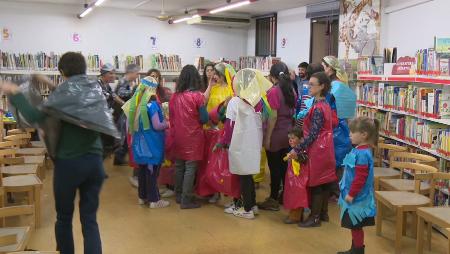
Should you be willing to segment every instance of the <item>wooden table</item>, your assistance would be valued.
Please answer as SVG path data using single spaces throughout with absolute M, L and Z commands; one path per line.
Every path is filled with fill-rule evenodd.
M 394 191 L 376 191 L 375 194 L 377 205 L 376 227 L 376 231 L 377 235 L 381 236 L 382 226 L 382 219 L 383 213 L 382 213 L 384 206 L 390 209 L 396 211 L 396 228 L 395 249 L 395 253 L 397 254 L 401 253 L 402 248 L 401 245 L 402 238 L 405 233 L 406 225 L 406 212 L 415 212 L 420 207 L 429 206 L 430 200 L 428 197 L 418 194 L 410 192 Z M 417 227 L 413 226 L 413 235 L 416 235 L 415 229 Z
M 428 247 L 431 251 L 431 225 L 436 225 L 441 228 L 448 238 L 450 238 L 450 233 L 447 228 L 450 228 L 450 207 L 423 207 L 417 209 L 418 222 L 417 241 L 416 247 L 417 253 L 422 254 L 423 252 L 423 239 L 425 226 L 425 222 L 429 223 L 428 224 L 428 232 L 427 237 L 428 243 Z M 450 254 L 450 239 L 449 244 L 448 253 Z

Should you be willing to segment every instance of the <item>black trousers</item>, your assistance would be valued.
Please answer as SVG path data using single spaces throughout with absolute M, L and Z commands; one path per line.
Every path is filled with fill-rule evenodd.
M 311 197 L 312 201 L 311 208 L 311 215 L 313 216 L 317 216 L 324 215 L 328 213 L 328 200 L 334 184 L 334 182 L 330 182 L 332 183 L 328 183 L 312 187 L 310 187 L 311 191 Z
M 283 159 L 289 151 L 289 148 L 285 148 L 275 152 L 266 151 L 271 180 L 270 187 L 271 187 L 270 198 L 277 200 L 278 198 L 282 183 L 284 187 L 285 176 L 287 169 L 288 164 Z
M 240 177 L 241 197 L 242 195 L 243 204 L 245 211 L 249 212 L 252 208 L 252 207 L 256 205 L 256 195 L 253 177 L 253 175 L 241 175 Z

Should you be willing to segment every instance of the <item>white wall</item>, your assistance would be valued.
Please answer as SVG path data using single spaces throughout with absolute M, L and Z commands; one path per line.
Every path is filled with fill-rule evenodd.
M 450 18 L 449 14 L 450 6 L 450 0 L 435 0 L 426 3 L 387 14 L 383 12 L 381 28 L 381 48 L 394 47 L 398 47 L 398 56 L 414 56 L 417 50 L 434 46 L 434 36 L 450 36 L 450 28 L 449 30 Z M 392 3 L 392 6 L 388 6 L 385 10 L 395 10 L 405 5 Z M 424 2 L 411 0 L 409 3 Z
M 306 19 L 306 7 L 302 7 L 278 12 L 277 39 L 277 57 L 281 57 L 282 61 L 286 63 L 289 68 L 296 68 L 301 61 L 309 62 L 310 54 L 310 19 Z M 281 42 L 284 37 L 286 40 L 286 47 L 282 49 Z
M 107 8 L 98 8 L 85 18 L 81 20 L 77 19 L 76 14 L 82 8 L 69 5 L 63 5 L 6 3 L 0 1 L 0 28 L 5 27 L 12 32 L 12 40 L 0 42 L 0 49 L 9 52 L 26 52 L 35 53 L 39 51 L 61 53 L 70 50 L 80 51 L 86 54 L 99 54 L 107 61 L 112 61 L 112 55 L 123 54 L 135 55 L 142 54 L 147 57 L 154 53 L 173 54 L 180 55 L 184 64 L 192 64 L 196 56 L 204 56 L 209 59 L 216 60 L 221 57 L 237 60 L 239 56 L 246 55 L 248 31 L 244 29 L 234 29 L 204 26 L 191 26 L 184 24 L 170 25 L 165 22 L 161 22 L 151 18 L 137 16 L 130 11 Z M 71 42 L 72 33 L 80 33 L 82 42 L 78 44 Z M 156 35 L 158 39 L 157 49 L 153 50 L 151 46 L 150 37 Z M 196 38 L 200 38 L 205 42 L 203 48 L 195 48 L 194 43 Z

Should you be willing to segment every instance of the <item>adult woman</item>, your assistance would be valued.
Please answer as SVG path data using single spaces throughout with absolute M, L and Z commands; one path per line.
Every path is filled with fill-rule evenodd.
M 320 72 L 312 75 L 309 81 L 310 90 L 309 88 L 310 95 L 314 97 L 314 102 L 311 108 L 308 112 L 304 120 L 303 133 L 304 131 L 304 140 L 289 153 L 289 158 L 293 159 L 297 159 L 297 155 L 306 151 L 308 158 L 307 162 L 302 166 L 302 170 L 308 174 L 308 186 L 311 191 L 311 214 L 307 220 L 299 224 L 300 227 L 315 227 L 320 226 L 322 220 L 321 215 L 328 210 L 328 201 L 329 195 L 332 185 L 337 179 L 335 171 L 335 159 L 333 155 L 333 126 L 337 124 L 337 120 L 325 98 L 331 88 L 330 80 L 324 72 Z
M 287 167 L 287 163 L 283 159 L 290 149 L 288 138 L 288 134 L 293 126 L 293 116 L 295 113 L 295 105 L 296 101 L 295 92 L 292 87 L 288 68 L 284 63 L 280 62 L 272 66 L 270 73 L 270 80 L 274 85 L 269 91 L 267 97 L 272 110 L 271 116 L 268 120 L 268 124 L 264 140 L 264 146 L 266 151 L 271 178 L 271 192 L 269 197 L 263 202 L 258 204 L 259 208 L 266 210 L 279 211 L 279 205 L 278 199 L 281 185 L 284 181 Z
M 347 153 L 349 153 L 352 149 L 350 137 L 350 133 L 347 121 L 355 116 L 356 106 L 356 94 L 348 87 L 348 79 L 347 75 L 340 65 L 340 64 L 337 58 L 333 56 L 327 56 L 322 59 L 322 64 L 326 73 L 332 82 L 330 93 L 327 97 L 327 100 L 333 110 L 335 110 L 339 121 L 337 127 L 333 130 L 336 165 L 337 174 L 339 179 L 341 178 L 343 170 L 342 168 L 343 160 Z M 339 197 L 339 192 L 337 184 L 334 187 L 333 194 Z
M 156 95 L 158 103 L 164 103 L 169 101 L 172 94 L 171 90 L 168 88 L 163 86 L 163 81 L 161 73 L 158 69 L 151 69 L 147 72 L 147 76 L 149 76 L 153 78 L 157 81 L 158 85 L 156 93 Z
M 203 73 L 202 82 L 203 80 L 201 91 L 204 92 L 208 87 L 214 76 L 215 71 L 214 68 L 215 64 L 211 62 L 210 62 L 206 64 L 204 68 Z
M 210 112 L 218 107 L 222 103 L 229 98 L 233 97 L 232 80 L 235 74 L 235 70 L 233 69 L 231 65 L 223 63 L 219 63 L 214 66 L 214 74 L 213 79 L 209 81 L 208 87 L 204 94 L 207 107 L 207 111 Z

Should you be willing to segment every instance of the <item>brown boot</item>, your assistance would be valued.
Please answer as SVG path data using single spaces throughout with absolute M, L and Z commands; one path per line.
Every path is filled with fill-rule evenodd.
M 303 213 L 303 208 L 298 208 L 300 209 L 294 209 L 290 210 L 289 215 L 282 221 L 286 224 L 296 224 L 301 222 L 302 221 Z

